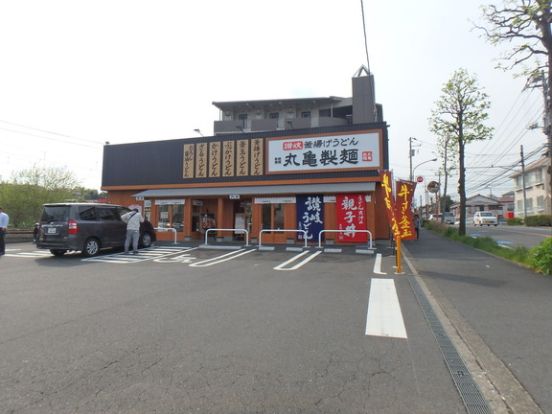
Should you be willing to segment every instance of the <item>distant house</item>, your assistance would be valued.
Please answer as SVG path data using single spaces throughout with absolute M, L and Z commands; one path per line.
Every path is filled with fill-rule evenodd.
M 498 200 L 502 205 L 502 216 L 505 218 L 513 218 L 515 214 L 514 212 L 515 210 L 515 193 L 513 190 L 502 195 Z
M 550 184 L 547 171 L 550 165 L 550 157 L 544 156 L 525 167 L 525 182 L 526 204 L 524 208 L 523 197 L 523 179 L 521 171 L 515 173 L 510 177 L 514 180 L 515 208 L 515 213 L 516 217 L 524 217 L 524 211 L 526 207 L 527 216 L 545 214 L 551 211 L 551 207 L 552 203 L 550 195 L 551 193 Z
M 496 214 L 499 219 L 504 217 L 504 211 L 502 202 L 494 197 L 490 197 L 479 194 L 475 195 L 466 199 L 466 214 L 467 220 L 471 220 L 473 216 L 476 211 L 490 211 Z M 457 202 L 451 205 L 450 210 L 455 216 L 457 219 L 460 215 L 460 204 L 461 203 Z

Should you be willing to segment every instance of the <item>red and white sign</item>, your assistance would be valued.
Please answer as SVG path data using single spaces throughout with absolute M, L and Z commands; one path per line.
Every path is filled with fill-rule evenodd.
M 356 134 L 320 136 L 310 137 L 295 137 L 287 139 L 272 138 L 268 139 L 267 150 L 267 167 L 268 173 L 279 173 L 312 171 L 317 172 L 328 170 L 373 169 L 382 168 L 381 141 L 380 132 L 364 132 Z
M 418 176 L 416 180 L 418 183 L 422 183 L 424 180 L 423 176 Z
M 339 194 L 336 196 L 337 218 L 337 230 L 343 230 L 343 233 L 338 233 L 337 237 L 340 242 L 349 242 L 360 243 L 367 242 L 368 236 L 366 232 L 354 232 L 354 230 L 367 230 L 367 224 L 365 210 L 366 206 L 364 194 Z

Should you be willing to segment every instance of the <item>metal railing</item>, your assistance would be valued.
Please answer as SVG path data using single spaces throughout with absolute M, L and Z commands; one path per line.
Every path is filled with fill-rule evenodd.
M 369 249 L 373 249 L 372 238 L 372 233 L 368 230 L 322 230 L 319 232 L 318 241 L 318 248 L 322 248 L 322 234 L 325 233 L 368 233 L 369 237 L 368 247 Z
M 156 227 L 155 230 L 159 232 L 173 232 L 174 234 L 174 244 L 177 244 L 177 231 L 175 228 L 169 227 L 168 228 L 164 227 Z
M 262 246 L 262 233 L 275 232 L 286 232 L 303 233 L 304 241 L 305 241 L 304 246 L 306 249 L 307 245 L 307 231 L 303 230 L 298 230 L 292 229 L 294 230 L 288 229 L 262 229 L 259 233 L 259 239 L 258 244 L 259 250 Z
M 205 231 L 205 245 L 208 245 L 208 233 L 212 231 L 229 231 L 245 233 L 246 237 L 246 242 L 245 247 L 249 246 L 249 234 L 248 230 L 244 229 L 232 229 L 214 228 L 210 228 Z

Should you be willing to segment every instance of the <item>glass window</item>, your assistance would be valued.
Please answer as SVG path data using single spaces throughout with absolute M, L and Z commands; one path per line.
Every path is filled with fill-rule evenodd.
M 274 204 L 274 228 L 279 229 L 283 229 L 284 227 L 284 212 L 283 205 L 281 204 Z
M 303 111 L 305 112 L 301 112 L 301 118 L 310 118 L 311 116 L 311 112 L 309 111 Z
M 537 207 L 539 208 L 543 208 L 544 206 L 544 196 L 538 196 L 537 199 Z
M 331 110 L 329 109 L 320 109 L 319 112 L 319 116 L 322 117 L 331 117 Z
M 271 227 L 271 216 L 272 218 L 271 209 L 271 204 L 263 204 L 262 207 L 262 229 L 270 229 Z
M 178 232 L 184 231 L 183 230 L 183 217 L 184 205 L 172 205 L 171 208 L 171 227 L 175 228 Z
M 41 222 L 45 223 L 54 222 L 67 221 L 69 214 L 69 206 L 45 206 L 42 213 Z
M 269 114 L 269 118 L 272 119 L 278 119 L 279 117 L 279 112 L 272 112 Z
M 114 221 L 119 219 L 119 218 L 116 212 L 116 208 L 102 207 L 96 207 L 96 214 L 98 219 L 104 221 Z
M 81 220 L 88 221 L 94 221 L 96 220 L 96 216 L 95 207 L 93 206 L 84 206 L 79 208 L 79 216 Z
M 246 113 L 242 113 L 238 115 L 238 119 L 241 120 L 247 120 L 248 118 L 248 114 Z
M 159 205 L 158 208 L 158 227 L 165 228 L 166 228 L 170 227 L 169 222 L 169 205 Z

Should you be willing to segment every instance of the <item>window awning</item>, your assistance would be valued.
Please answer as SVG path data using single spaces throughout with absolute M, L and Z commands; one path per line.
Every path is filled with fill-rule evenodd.
M 302 185 L 286 185 L 264 186 L 221 187 L 193 188 L 157 189 L 144 191 L 134 194 L 134 197 L 141 198 L 172 197 L 179 197 L 223 196 L 227 196 L 235 194 L 242 195 L 259 195 L 282 194 L 333 194 L 342 193 L 371 192 L 375 190 L 375 182 L 365 182 L 363 183 L 316 184 Z

